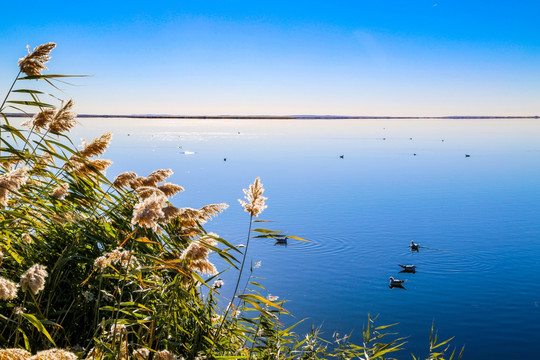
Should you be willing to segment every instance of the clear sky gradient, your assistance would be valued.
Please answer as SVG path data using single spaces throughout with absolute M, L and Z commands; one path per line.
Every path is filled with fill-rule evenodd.
M 93 76 L 75 81 L 76 86 L 63 85 L 64 97 L 73 97 L 78 113 L 109 114 L 177 114 L 181 115 L 258 114 L 282 115 L 307 114 L 418 116 L 470 115 L 540 115 L 540 1 L 383 0 L 363 1 L 231 1 L 96 1 L 48 1 L 24 4 L 9 1 L 2 5 L 0 73 L 0 90 L 5 93 L 17 71 L 17 60 L 26 54 L 25 45 L 33 47 L 52 40 L 58 44 L 52 55 L 48 73 L 88 74 Z

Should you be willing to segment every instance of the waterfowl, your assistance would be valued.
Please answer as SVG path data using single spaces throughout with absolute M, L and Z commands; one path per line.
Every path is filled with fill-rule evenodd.
M 344 159 L 344 155 L 340 155 L 340 158 L 343 159 Z
M 469 154 L 465 154 L 466 159 L 467 157 L 471 157 L 470 156 Z
M 287 244 L 288 237 L 287 239 L 287 237 L 283 237 L 281 238 L 275 238 L 276 244 Z
M 400 286 L 407 281 L 406 279 L 404 280 L 394 279 L 391 275 L 389 278 L 390 286 Z
M 411 240 L 411 244 L 408 246 L 412 249 L 410 250 L 418 251 L 420 245 L 416 243 L 415 244 L 413 240 Z
M 415 273 L 416 269 L 416 266 L 414 265 L 404 265 L 398 264 L 398 266 L 399 266 L 403 269 L 402 272 Z

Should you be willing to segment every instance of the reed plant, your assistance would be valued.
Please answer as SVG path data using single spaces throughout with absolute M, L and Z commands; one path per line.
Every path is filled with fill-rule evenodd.
M 262 228 L 252 229 L 252 224 L 264 222 L 255 218 L 266 208 L 263 185 L 258 178 L 245 192 L 247 199 L 239 201 L 249 215 L 247 243 L 241 248 L 204 229 L 204 224 L 227 208 L 227 204 L 210 204 L 198 209 L 174 206 L 170 199 L 184 189 L 180 186 L 166 181 L 173 173 L 171 169 L 159 169 L 143 177 L 128 170 L 110 181 L 105 172 L 112 162 L 102 157 L 112 138 L 111 132 L 77 146 L 69 136 L 69 131 L 77 123 L 73 100 L 61 101 L 54 93 L 71 75 L 43 74 L 55 44 L 49 43 L 37 47 L 19 61 L 19 70 L 0 107 L 3 122 L 0 128 L 0 321 L 0 359 L 297 359 L 340 358 L 383 359 L 402 348 L 402 339 L 383 341 L 385 326 L 375 327 L 371 318 L 367 322 L 362 345 L 349 344 L 346 337 L 335 336 L 331 341 L 321 339 L 319 330 L 300 338 L 294 331 L 295 327 L 284 328 L 279 319 L 287 313 L 278 297 L 271 297 L 252 275 L 258 266 L 251 264 L 247 275 L 247 254 L 252 233 L 262 239 L 283 236 L 282 232 Z M 227 299 L 220 293 L 223 283 L 218 277 L 219 271 L 209 259 L 210 252 L 215 253 L 238 274 L 232 298 Z M 8 109 L 23 112 L 27 120 L 19 126 L 13 125 L 6 114 Z M 50 84 L 51 93 L 36 90 L 31 86 L 37 82 Z M 445 350 L 429 354 L 434 359 L 445 359 Z M 434 350 L 448 343 L 437 344 L 436 338 L 430 347 Z

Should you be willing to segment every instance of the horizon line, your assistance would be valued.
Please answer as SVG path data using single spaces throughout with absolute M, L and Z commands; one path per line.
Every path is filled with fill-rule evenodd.
M 477 116 L 469 115 L 424 116 L 388 116 L 380 115 L 376 116 L 354 115 L 180 115 L 158 114 L 132 114 L 128 115 L 110 114 L 78 114 L 77 117 L 82 118 L 143 118 L 166 119 L 280 119 L 284 120 L 321 119 L 539 119 L 540 115 L 523 115 L 519 116 L 507 115 L 481 115 Z M 34 114 L 8 113 L 4 113 L 8 117 L 30 117 Z

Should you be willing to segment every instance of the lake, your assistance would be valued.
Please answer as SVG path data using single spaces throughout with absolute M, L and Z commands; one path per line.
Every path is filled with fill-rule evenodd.
M 285 306 L 295 318 L 281 318 L 286 326 L 302 318 L 310 318 L 297 328 L 298 333 L 308 331 L 312 324 L 322 325 L 324 336 L 329 339 L 334 331 L 344 334 L 351 332 L 353 341 L 359 342 L 368 314 L 379 315 L 377 325 L 399 322 L 395 330 L 409 342 L 398 357 L 404 359 L 427 354 L 430 327 L 433 321 L 441 339 L 456 336 L 452 343 L 459 348 L 465 344 L 465 359 L 516 359 L 537 357 L 540 349 L 540 283 L 537 279 L 540 268 L 540 121 L 532 119 L 416 120 L 237 120 L 105 119 L 79 119 L 81 125 L 74 130 L 74 139 L 84 137 L 88 140 L 107 131 L 114 131 L 112 144 L 105 157 L 116 161 L 107 173 L 111 178 L 127 169 L 145 175 L 158 168 L 172 168 L 175 172 L 170 180 L 187 189 L 172 199 L 176 206 L 200 207 L 207 204 L 226 202 L 231 207 L 208 224 L 207 228 L 235 244 L 245 243 L 249 219 L 236 200 L 243 197 L 242 191 L 259 175 L 264 185 L 268 207 L 259 218 L 273 221 L 265 226 L 308 239 L 309 243 L 290 240 L 288 246 L 276 246 L 269 240 L 253 238 L 247 255 L 254 262 L 263 261 L 254 274 L 270 293 L 288 301 Z M 225 282 L 223 294 L 231 297 L 236 275 L 232 270 L 221 275 Z M 404 289 L 388 287 L 389 276 L 407 280 Z M 398 264 L 416 264 L 416 274 L 399 273 Z M 408 246 L 412 239 L 421 245 L 419 252 L 411 252 Z M 226 264 L 217 263 L 221 271 Z

